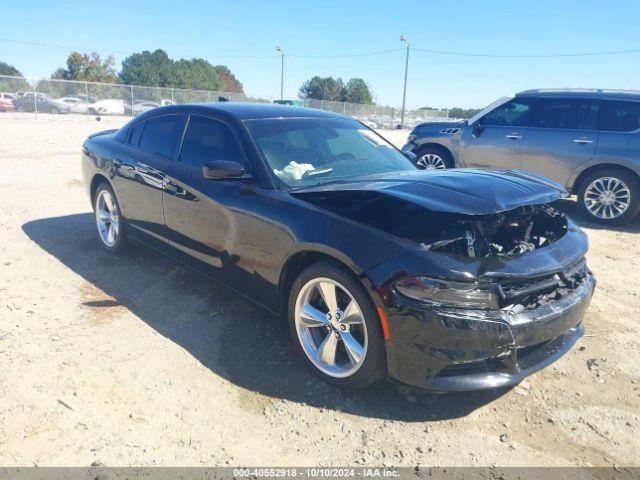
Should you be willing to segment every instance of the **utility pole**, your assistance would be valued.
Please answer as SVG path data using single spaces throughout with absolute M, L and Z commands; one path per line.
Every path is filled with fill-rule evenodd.
M 282 100 L 284 99 L 283 94 L 284 73 L 284 53 L 283 49 L 279 46 L 277 46 L 275 51 L 281 52 L 281 84 L 280 99 Z
M 407 83 L 408 71 L 409 59 L 410 45 L 406 36 L 400 35 L 400 40 L 406 44 L 406 50 L 405 69 L 404 82 L 402 102 L 401 115 L 401 121 L 400 123 L 401 127 L 404 127 L 405 106 L 406 102 L 406 95 Z

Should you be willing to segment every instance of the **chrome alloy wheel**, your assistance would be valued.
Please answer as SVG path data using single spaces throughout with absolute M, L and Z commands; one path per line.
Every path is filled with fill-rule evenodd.
M 629 207 L 631 201 L 631 197 L 629 188 L 623 181 L 618 178 L 610 177 L 603 177 L 595 180 L 588 185 L 584 194 L 584 204 L 586 208 L 591 214 L 600 219 L 613 219 L 622 215 Z
M 96 199 L 96 206 L 95 211 L 97 228 L 102 241 L 107 247 L 112 247 L 116 244 L 118 237 L 120 225 L 120 221 L 117 207 L 114 199 L 111 193 L 107 190 L 101 190 Z
M 443 159 L 438 155 L 434 153 L 429 153 L 421 156 L 417 161 L 417 165 L 425 169 L 446 169 L 446 165 Z
M 298 338 L 305 353 L 312 363 L 323 373 L 332 377 L 341 378 L 353 375 L 363 364 L 366 356 L 368 341 L 366 325 L 361 308 L 353 297 L 344 286 L 329 278 L 316 278 L 304 284 L 297 297 L 295 307 L 295 325 Z

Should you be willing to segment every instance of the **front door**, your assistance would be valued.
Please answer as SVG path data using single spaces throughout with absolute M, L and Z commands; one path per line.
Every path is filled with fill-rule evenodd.
M 257 186 L 240 179 L 205 179 L 202 168 L 206 161 L 225 160 L 235 161 L 247 167 L 248 163 L 240 145 L 231 128 L 222 121 L 208 116 L 190 115 L 180 153 L 176 162 L 172 162 L 168 170 L 163 197 L 164 213 L 170 246 L 179 259 L 213 277 L 221 280 L 242 293 L 250 295 L 253 283 L 253 260 L 243 253 L 242 239 L 240 233 L 247 228 L 246 202 L 256 196 L 248 193 Z
M 469 127 L 464 130 L 460 140 L 460 162 L 464 167 L 510 169 L 521 169 L 521 152 L 524 140 L 527 135 L 531 111 L 535 98 L 516 98 L 499 106 L 482 117 L 477 128 Z

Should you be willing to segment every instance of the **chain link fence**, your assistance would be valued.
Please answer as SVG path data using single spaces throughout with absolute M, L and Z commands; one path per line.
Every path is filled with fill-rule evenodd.
M 0 75 L 0 107 L 0 111 L 14 110 L 21 112 L 31 112 L 36 115 L 45 113 L 50 114 L 121 115 L 134 116 L 156 107 L 173 104 L 218 102 L 222 97 L 230 102 L 249 102 L 272 103 L 274 98 L 267 96 L 251 96 L 243 93 L 143 86 L 49 79 L 32 79 L 21 77 Z M 368 104 L 360 104 L 309 99 L 303 99 L 304 106 L 351 116 L 358 119 L 373 128 L 390 129 L 398 128 L 401 116 L 400 108 Z M 436 110 L 418 109 L 405 112 L 405 127 L 412 127 L 421 122 L 444 120 L 448 119 L 448 110 Z

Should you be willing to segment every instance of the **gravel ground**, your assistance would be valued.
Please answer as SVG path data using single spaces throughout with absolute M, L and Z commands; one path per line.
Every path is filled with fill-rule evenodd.
M 621 229 L 602 229 L 581 221 L 591 240 L 589 262 L 600 283 L 586 318 L 587 335 L 564 358 L 510 391 L 458 395 L 406 394 L 387 382 L 357 393 L 343 393 L 310 376 L 293 353 L 284 326 L 202 277 L 152 253 L 137 250 L 117 258 L 99 250 L 79 166 L 81 141 L 92 132 L 121 125 L 122 119 L 106 118 L 101 122 L 79 116 L 0 114 L 0 461 L 1 465 L 87 466 L 95 462 L 113 466 L 194 465 L 372 465 L 417 466 L 638 465 L 640 449 L 639 285 L 640 221 Z M 389 139 L 401 144 L 407 132 L 389 132 Z M 576 216 L 575 205 L 564 201 L 562 208 Z

